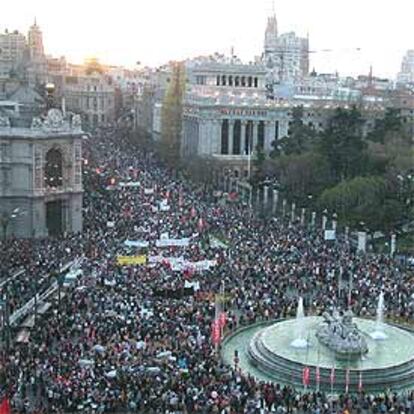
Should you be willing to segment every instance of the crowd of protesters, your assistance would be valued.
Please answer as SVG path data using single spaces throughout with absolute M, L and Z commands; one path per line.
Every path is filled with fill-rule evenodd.
M 384 292 L 387 317 L 410 323 L 414 317 L 413 276 L 389 257 L 376 255 L 358 255 L 346 244 L 333 241 L 326 242 L 321 231 L 294 222 L 289 224 L 275 217 L 259 217 L 240 204 L 222 206 L 201 188 L 164 168 L 152 154 L 142 153 L 116 134 L 102 133 L 89 141 L 85 149 L 84 184 L 84 230 L 82 235 L 66 235 L 59 239 L 25 240 L 8 240 L 0 245 L 3 278 L 20 269 L 25 271 L 1 289 L 7 289 L 13 311 L 33 296 L 33 286 L 44 289 L 49 281 L 48 277 L 65 263 L 83 257 L 83 274 L 73 286 L 67 289 L 60 306 L 56 303 L 32 329 L 28 343 L 12 345 L 3 359 L 7 390 L 16 413 L 96 412 L 101 413 L 129 412 L 156 413 L 316 413 L 339 412 L 384 413 L 389 412 L 414 413 L 414 393 L 395 393 L 390 390 L 381 395 L 340 395 L 333 403 L 323 392 L 300 393 L 289 387 L 262 382 L 224 365 L 211 341 L 211 326 L 216 314 L 215 293 L 224 292 L 228 331 L 260 320 L 294 316 L 299 295 L 303 297 L 307 311 L 315 314 L 350 304 L 354 313 L 363 316 L 374 316 L 380 291 Z M 117 256 L 146 256 L 146 263 L 132 266 L 118 264 Z M 181 246 L 156 247 L 156 239 L 189 240 Z M 212 266 L 174 268 L 174 259 L 187 263 L 209 262 Z M 141 241 L 145 247 L 128 247 L 127 241 Z M 212 234 L 225 243 L 218 245 L 212 243 Z

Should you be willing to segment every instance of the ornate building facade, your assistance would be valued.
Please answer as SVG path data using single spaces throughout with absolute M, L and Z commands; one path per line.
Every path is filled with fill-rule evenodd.
M 317 130 L 325 128 L 329 119 L 338 107 L 348 108 L 355 104 L 359 106 L 363 114 L 370 112 L 370 119 L 384 112 L 384 106 L 375 102 L 364 102 L 348 93 L 341 95 L 328 95 L 294 94 L 288 98 L 278 98 L 271 100 L 267 98 L 265 87 L 266 79 L 266 69 L 261 65 L 219 64 L 202 64 L 193 69 L 192 78 L 195 82 L 188 87 L 183 108 L 183 124 L 181 154 L 186 159 L 197 157 L 207 158 L 218 162 L 223 170 L 231 170 L 236 177 L 247 177 L 253 160 L 259 151 L 267 154 L 278 145 L 277 141 L 287 136 L 292 118 L 292 109 L 296 106 L 303 106 L 303 122 Z M 155 117 L 155 128 L 160 129 L 161 118 Z
M 19 237 L 35 237 L 54 236 L 67 232 L 82 232 L 82 138 L 81 121 L 79 115 L 73 115 L 71 119 L 64 118 L 62 112 L 57 109 L 50 109 L 44 119 L 34 117 L 30 125 L 22 125 L 19 119 L 0 116 L 0 221 L 3 238 L 12 235 Z

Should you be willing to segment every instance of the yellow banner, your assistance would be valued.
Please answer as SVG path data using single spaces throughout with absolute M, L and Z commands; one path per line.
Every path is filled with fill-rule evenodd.
M 137 256 L 118 256 L 117 259 L 117 264 L 122 266 L 129 265 L 139 265 L 146 264 L 147 260 L 147 256 L 145 255 L 139 255 Z

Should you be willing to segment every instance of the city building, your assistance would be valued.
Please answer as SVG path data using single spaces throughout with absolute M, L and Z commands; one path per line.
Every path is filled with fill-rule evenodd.
M 0 33 L 0 78 L 9 78 L 18 72 L 21 68 L 23 64 L 27 45 L 25 36 L 17 31 L 17 30 L 10 32 L 7 29 L 4 33 Z
M 279 35 L 276 15 L 274 14 L 268 18 L 265 34 L 263 62 L 267 70 L 267 82 L 269 89 L 269 93 L 272 97 L 273 85 L 278 84 L 298 82 L 308 75 L 309 71 L 309 39 L 298 37 L 294 32 L 290 32 Z
M 297 85 L 287 96 L 268 99 L 266 92 L 266 69 L 261 65 L 251 65 L 208 63 L 193 68 L 192 74 L 193 84 L 188 85 L 183 108 L 183 124 L 181 153 L 183 158 L 189 160 L 195 157 L 199 157 L 211 160 L 217 163 L 223 171 L 232 171 L 235 177 L 247 177 L 251 170 L 253 161 L 259 151 L 267 154 L 278 145 L 277 141 L 287 136 L 292 118 L 292 109 L 296 106 L 302 106 L 304 110 L 303 119 L 304 123 L 318 130 L 324 129 L 337 107 L 349 108 L 356 104 L 369 119 L 377 117 L 384 113 L 384 106 L 382 102 L 363 100 L 361 93 L 348 87 L 335 86 L 328 81 L 314 80 L 313 87 L 305 86 L 305 80 Z M 157 104 L 154 110 L 154 128 L 158 134 L 161 130 L 161 105 Z
M 414 83 L 414 50 L 408 50 L 403 58 L 401 65 L 401 69 L 399 73 L 397 75 L 397 83 L 401 85 L 411 84 Z
M 33 117 L 28 124 L 27 119 L 20 117 L 16 110 L 12 111 L 12 104 L 0 106 L 0 231 L 3 237 L 9 236 L 24 237 L 40 237 L 57 235 L 67 232 L 82 232 L 82 133 L 79 114 L 65 118 L 59 109 L 50 109 L 45 117 Z
M 116 112 L 116 98 L 117 88 L 111 77 L 103 73 L 93 72 L 89 74 L 86 70 L 82 73 L 77 75 L 64 76 L 61 88 L 61 95 L 65 102 L 64 106 L 66 110 L 81 114 L 83 126 L 87 130 L 114 123 Z

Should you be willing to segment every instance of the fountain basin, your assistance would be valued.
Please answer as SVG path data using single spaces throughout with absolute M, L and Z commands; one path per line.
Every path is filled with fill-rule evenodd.
M 349 369 L 349 392 L 357 392 L 360 379 L 362 379 L 364 391 L 377 392 L 382 392 L 386 389 L 399 390 L 414 389 L 414 334 L 409 331 L 393 326 L 384 324 L 384 331 L 388 338 L 382 341 L 378 341 L 371 338 L 370 333 L 375 332 L 376 325 L 374 321 L 358 318 L 354 319 L 366 339 L 368 346 L 368 353 L 357 360 L 335 359 L 333 352 L 319 342 L 315 336 L 315 332 L 322 321 L 322 317 L 305 317 L 302 321 L 305 331 L 309 333 L 308 337 L 309 345 L 306 349 L 300 349 L 290 346 L 295 338 L 296 329 L 295 320 L 287 320 L 260 326 L 254 325 L 235 333 L 223 343 L 222 354 L 224 361 L 233 366 L 233 358 L 232 353 L 237 349 L 240 361 L 239 368 L 247 374 L 252 375 L 261 380 L 277 382 L 303 389 L 302 380 L 303 367 L 310 367 L 310 388 L 318 388 L 316 381 L 316 366 L 320 371 L 320 380 L 319 389 L 330 392 L 331 388 L 330 377 L 333 365 L 335 368 L 335 380 L 331 390 L 335 392 L 344 392 L 346 384 L 346 370 Z

